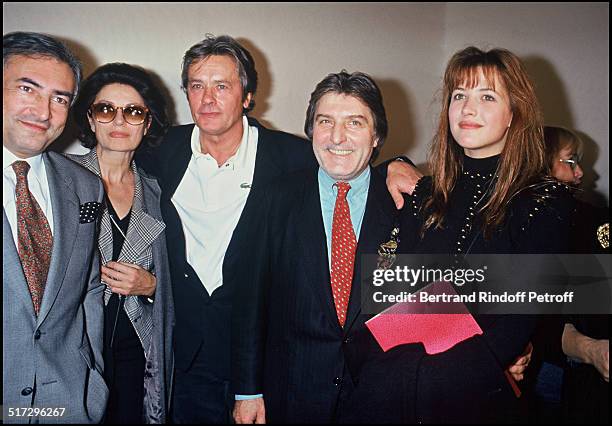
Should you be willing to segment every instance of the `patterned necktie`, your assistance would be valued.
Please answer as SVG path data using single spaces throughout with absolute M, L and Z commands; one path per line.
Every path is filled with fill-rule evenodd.
M 349 207 L 346 196 L 351 187 L 347 182 L 336 182 L 338 190 L 334 211 L 332 228 L 331 259 L 331 280 L 332 292 L 339 322 L 342 327 L 344 327 L 347 309 L 350 297 L 353 275 L 355 251 L 356 251 L 356 239 L 351 220 Z
M 27 281 L 36 315 L 38 315 L 40 308 L 48 272 L 51 258 L 52 246 L 52 234 L 47 220 L 42 210 L 34 197 L 29 190 L 27 176 L 30 166 L 26 161 L 16 161 L 12 165 L 16 175 L 16 204 L 18 236 L 18 250 L 25 276 Z

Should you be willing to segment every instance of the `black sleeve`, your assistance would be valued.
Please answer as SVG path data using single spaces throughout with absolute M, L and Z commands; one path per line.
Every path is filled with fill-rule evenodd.
M 515 253 L 570 253 L 571 229 L 571 217 L 576 205 L 568 187 L 559 183 L 548 182 L 517 196 L 516 200 L 511 203 L 509 225 L 513 248 Z
M 532 254 L 558 254 L 569 253 L 571 249 L 571 220 L 575 205 L 569 188 L 561 183 L 553 182 L 545 182 L 534 187 L 519 195 L 511 205 L 509 227 L 514 252 Z M 551 312 L 545 315 L 538 315 L 536 330 L 531 340 L 534 346 L 533 365 L 538 365 L 541 361 L 562 365 L 564 359 L 561 346 L 564 319 L 557 307 L 551 306 Z M 523 279 L 526 287 L 535 286 L 540 289 L 544 288 L 551 291 L 561 291 L 567 282 L 562 277 L 564 273 L 563 265 L 551 257 L 540 258 L 542 262 L 535 277 L 527 272 Z
M 430 176 L 423 176 L 417 183 L 412 194 L 403 194 L 404 198 L 404 206 L 400 214 L 400 240 L 398 253 L 412 253 L 421 236 L 421 229 L 423 225 L 423 219 L 424 215 L 421 209 L 424 202 L 428 194 L 430 194 L 432 181 Z
M 392 162 L 397 160 L 405 162 L 412 166 L 416 168 L 416 166 L 408 157 L 404 156 L 399 156 L 397 157 L 393 157 L 390 159 L 386 160 L 382 162 L 374 168 L 381 174 L 386 178 L 387 177 L 387 173 L 388 167 Z
M 263 392 L 263 372 L 266 335 L 266 288 L 270 275 L 270 252 L 268 232 L 270 217 L 270 199 L 269 194 L 265 189 L 251 194 L 255 202 L 262 207 L 249 217 L 247 243 L 240 251 L 240 271 L 234 274 L 235 282 L 228 284 L 233 286 L 234 292 L 233 299 L 231 333 L 231 380 L 230 387 L 233 394 L 246 395 L 255 395 Z

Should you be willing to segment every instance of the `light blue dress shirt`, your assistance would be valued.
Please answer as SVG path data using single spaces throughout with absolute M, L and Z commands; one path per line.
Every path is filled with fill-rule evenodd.
M 371 174 L 370 167 L 367 167 L 362 173 L 348 182 L 351 187 L 347 194 L 347 199 L 349 206 L 351 220 L 357 241 L 359 241 L 360 231 L 364 216 L 369 187 Z M 321 168 L 319 168 L 318 177 L 321 208 L 327 243 L 328 263 L 331 272 L 331 246 L 332 234 L 333 216 L 338 190 L 334 183 L 338 182 L 332 178 Z

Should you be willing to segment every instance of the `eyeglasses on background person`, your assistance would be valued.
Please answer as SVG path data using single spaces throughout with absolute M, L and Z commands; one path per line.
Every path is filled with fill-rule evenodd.
M 574 154 L 569 157 L 571 158 L 566 159 L 562 158 L 558 160 L 561 162 L 567 164 L 571 167 L 572 171 L 573 169 L 574 171 L 579 164 L 581 160 L 581 159 L 578 154 Z

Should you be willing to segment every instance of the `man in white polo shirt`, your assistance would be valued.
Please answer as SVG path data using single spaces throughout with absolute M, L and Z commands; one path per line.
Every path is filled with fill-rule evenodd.
M 176 310 L 175 343 L 175 371 L 171 420 L 176 423 L 229 423 L 235 395 L 229 393 L 230 359 L 230 325 L 233 289 L 226 284 L 241 267 L 236 262 L 236 255 L 245 243 L 244 219 L 259 208 L 248 199 L 251 188 L 264 185 L 278 176 L 316 164 L 310 146 L 305 140 L 286 133 L 267 129 L 246 115 L 254 106 L 253 98 L 257 85 L 257 75 L 251 54 L 230 36 L 208 37 L 187 50 L 183 61 L 182 82 L 195 124 L 174 127 L 168 133 L 158 150 L 142 160 L 145 168 L 158 177 L 162 189 L 161 208 L 167 228 L 167 238 Z

